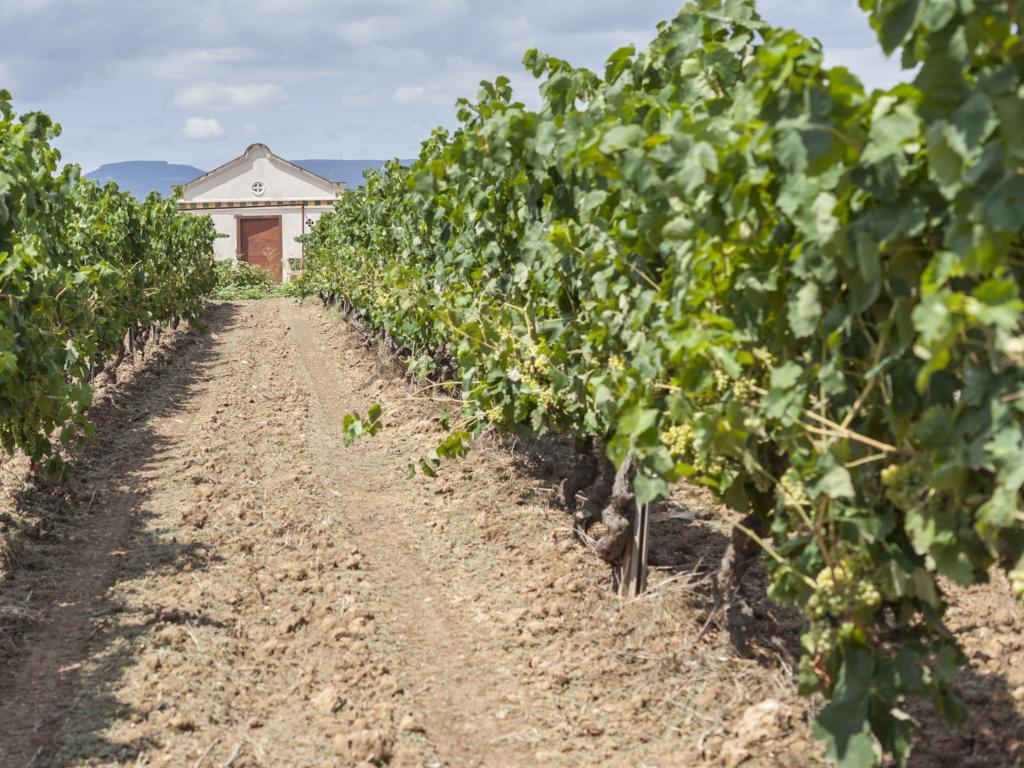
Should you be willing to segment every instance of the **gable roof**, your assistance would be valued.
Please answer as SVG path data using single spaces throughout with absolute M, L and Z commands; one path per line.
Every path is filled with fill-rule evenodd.
M 257 153 L 265 154 L 271 160 L 284 166 L 300 177 L 304 177 L 315 183 L 326 184 L 338 191 L 344 190 L 347 186 L 345 182 L 335 182 L 288 161 L 273 153 L 266 144 L 255 143 L 248 146 L 243 154 L 184 184 L 180 188 L 184 194 L 193 187 L 209 179 L 241 164 Z

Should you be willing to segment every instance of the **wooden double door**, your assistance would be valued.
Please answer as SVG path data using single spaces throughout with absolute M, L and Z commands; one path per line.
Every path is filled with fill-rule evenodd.
M 282 252 L 283 254 L 282 216 L 241 216 L 237 218 L 238 226 L 238 247 L 239 259 L 249 264 L 266 270 L 273 275 L 277 284 L 282 282 L 283 275 Z

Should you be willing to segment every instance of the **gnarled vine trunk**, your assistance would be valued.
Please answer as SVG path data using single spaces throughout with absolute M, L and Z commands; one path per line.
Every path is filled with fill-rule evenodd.
M 596 552 L 606 562 L 616 567 L 621 566 L 626 550 L 629 544 L 635 512 L 635 497 L 632 490 L 631 477 L 633 460 L 630 454 L 613 474 L 611 492 L 601 512 L 601 519 L 607 530 L 605 534 L 596 544 Z

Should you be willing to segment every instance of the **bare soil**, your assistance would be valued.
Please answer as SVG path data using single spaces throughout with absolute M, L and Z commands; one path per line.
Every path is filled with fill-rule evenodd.
M 182 327 L 143 363 L 105 384 L 92 412 L 97 437 L 74 450 L 71 480 L 59 486 L 32 478 L 23 459 L 6 460 L 0 473 L 0 766 L 352 766 L 810 766 L 824 763 L 808 731 L 813 704 L 795 696 L 793 677 L 800 628 L 798 617 L 767 602 L 759 572 L 745 586 L 748 644 L 731 642 L 725 617 L 712 615 L 708 579 L 726 545 L 729 517 L 699 490 L 683 487 L 655 512 L 650 593 L 626 603 L 610 595 L 605 566 L 572 540 L 569 517 L 552 505 L 572 448 L 555 439 L 527 442 L 484 439 L 467 459 L 445 465 L 436 479 L 406 477 L 407 460 L 426 454 L 442 434 L 438 418 L 449 406 L 404 379 L 330 312 L 282 300 L 214 304 L 205 335 Z M 923 706 L 912 711 L 926 721 L 914 767 L 1024 765 L 1024 623 L 999 580 L 956 595 L 950 617 L 972 659 L 959 684 L 974 714 L 962 732 L 932 722 Z M 378 401 L 384 408 L 385 430 L 344 449 L 341 417 Z

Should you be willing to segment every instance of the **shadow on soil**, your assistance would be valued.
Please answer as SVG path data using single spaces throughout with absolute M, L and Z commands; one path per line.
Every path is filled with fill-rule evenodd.
M 910 708 L 911 713 L 922 721 L 922 728 L 907 768 L 1018 768 L 1024 764 L 1024 719 L 1020 716 L 1011 687 L 1002 675 L 982 672 L 972 667 L 965 667 L 958 676 L 955 687 L 968 710 L 968 721 L 962 729 L 952 727 L 938 718 L 927 704 L 919 703 Z
M 751 569 L 742 585 L 738 602 L 718 611 L 711 582 L 729 542 L 729 532 L 721 523 L 722 512 L 710 498 L 699 492 L 653 504 L 648 554 L 652 581 L 673 576 L 688 580 L 690 587 L 680 593 L 689 607 L 707 620 L 707 640 L 714 643 L 718 636 L 731 645 L 735 653 L 768 666 L 789 670 L 794 676 L 801 653 L 800 638 L 802 620 L 797 610 L 771 602 L 767 595 L 768 579 L 760 565 Z M 1007 768 L 1024 766 L 1024 722 L 1017 710 L 1011 687 L 1002 675 L 983 673 L 966 666 L 957 680 L 957 690 L 971 712 L 964 729 L 956 729 L 935 717 L 927 703 L 916 703 L 910 708 L 922 724 L 908 768 Z M 539 439 L 509 441 L 506 448 L 513 451 L 522 470 L 542 482 L 542 492 L 549 501 L 556 499 L 558 486 L 575 459 L 571 440 L 551 436 Z
M 207 318 L 208 333 L 183 331 L 156 349 L 146 349 L 150 359 L 129 380 L 110 388 L 88 413 L 96 428 L 95 438 L 70 449 L 71 475 L 65 484 L 31 480 L 15 495 L 15 507 L 0 519 L 0 535 L 5 538 L 12 566 L 0 586 L 0 724 L 0 765 L 47 766 L 133 760 L 152 744 L 112 745 L 103 734 L 113 721 L 146 715 L 129 711 L 113 697 L 114 686 L 126 666 L 139 661 L 131 655 L 132 640 L 172 624 L 188 625 L 208 622 L 207 616 L 183 614 L 172 606 L 154 605 L 128 616 L 126 607 L 109 598 L 107 589 L 116 582 L 130 582 L 154 571 L 202 571 L 218 560 L 215 552 L 179 544 L 171 531 L 145 531 L 148 476 L 173 448 L 150 425 L 154 419 L 180 413 L 184 402 L 208 380 L 216 355 L 214 334 L 225 333 L 235 324 L 240 305 L 214 304 Z M 74 734 L 63 734 L 72 711 L 77 725 Z M 62 734 L 74 743 L 62 744 Z
M 651 506 L 648 553 L 650 585 L 671 577 L 688 586 L 679 592 L 689 611 L 703 616 L 707 624 L 701 634 L 701 642 L 714 642 L 724 636 L 738 655 L 758 661 L 762 665 L 794 669 L 799 655 L 800 616 L 793 609 L 777 605 L 767 598 L 767 577 L 758 564 L 751 568 L 742 582 L 738 598 L 729 605 L 718 605 L 713 587 L 713 579 L 729 543 L 730 530 L 722 521 L 722 511 L 709 496 L 695 489 L 686 489 L 682 496 L 658 501 Z M 512 451 L 522 471 L 541 481 L 544 499 L 551 503 L 558 499 L 559 484 L 575 460 L 572 442 L 556 435 L 538 439 L 509 441 L 507 448 Z M 599 537 L 603 529 L 599 523 L 591 533 Z

